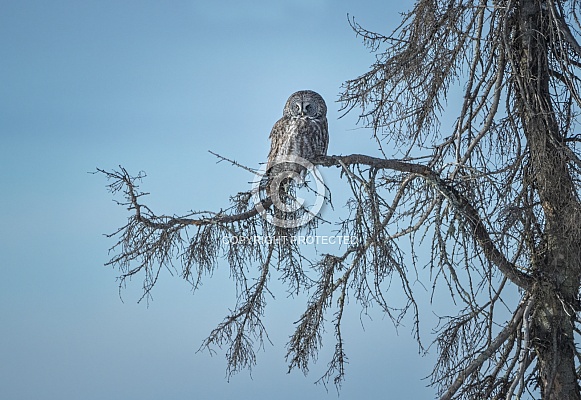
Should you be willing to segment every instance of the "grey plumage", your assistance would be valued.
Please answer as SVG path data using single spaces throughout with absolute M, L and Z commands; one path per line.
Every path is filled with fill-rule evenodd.
M 273 224 L 284 229 L 301 226 L 312 218 L 312 214 L 302 208 L 303 203 L 295 198 L 295 189 L 303 187 L 304 181 L 311 167 L 309 161 L 318 156 L 326 154 L 329 140 L 328 127 L 326 116 L 327 108 L 324 100 L 318 93 L 308 90 L 294 92 L 288 99 L 284 107 L 282 118 L 275 123 L 270 134 L 271 146 L 268 158 L 266 173 L 261 180 L 261 187 L 274 206 L 273 219 Z M 277 232 L 278 235 L 287 235 L 290 231 Z
M 320 155 L 326 155 L 329 139 L 326 115 L 327 109 L 325 102 L 319 94 L 310 90 L 304 90 L 293 93 L 286 102 L 283 112 L 283 117 L 275 123 L 270 134 L 271 148 L 268 157 L 267 172 L 276 162 L 276 157 L 298 156 L 308 160 Z

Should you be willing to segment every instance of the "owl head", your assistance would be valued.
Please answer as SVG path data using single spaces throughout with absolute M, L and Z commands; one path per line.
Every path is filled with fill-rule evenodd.
M 310 90 L 303 90 L 294 93 L 290 96 L 285 105 L 283 112 L 283 117 L 294 118 L 314 119 L 323 118 L 326 116 L 327 109 L 324 99 L 317 93 Z

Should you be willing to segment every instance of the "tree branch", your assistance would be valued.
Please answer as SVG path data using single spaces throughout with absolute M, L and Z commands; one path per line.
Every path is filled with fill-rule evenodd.
M 328 167 L 332 166 L 365 165 L 378 169 L 386 169 L 413 174 L 423 177 L 448 199 L 453 206 L 463 215 L 472 228 L 472 233 L 487 259 L 499 268 L 499 270 L 518 286 L 525 289 L 531 286 L 532 279 L 526 274 L 521 271 L 502 254 L 493 242 L 477 211 L 467 198 L 446 182 L 432 169 L 428 166 L 391 159 L 384 159 L 358 154 L 343 156 L 321 156 L 316 159 L 312 160 L 313 164 Z M 117 191 L 124 183 L 126 196 L 129 201 L 129 208 L 135 210 L 135 218 L 141 223 L 153 229 L 167 230 L 172 228 L 190 226 L 201 226 L 217 224 L 226 224 L 251 219 L 272 205 L 271 199 L 264 200 L 260 206 L 256 205 L 245 212 L 227 215 L 222 212 L 210 217 L 198 218 L 170 217 L 165 216 L 157 217 L 148 209 L 147 210 L 151 215 L 147 217 L 143 215 L 142 209 L 146 207 L 138 202 L 138 198 L 144 194 L 136 192 L 135 178 L 131 177 L 125 169 L 121 167 L 121 172 L 108 172 L 101 169 L 96 170 L 116 180 L 110 187 L 117 187 Z
M 312 162 L 317 165 L 332 166 L 359 164 L 367 165 L 379 169 L 388 169 L 406 173 L 412 173 L 423 177 L 447 198 L 450 202 L 465 218 L 472 228 L 474 237 L 484 253 L 487 259 L 498 267 L 502 273 L 518 286 L 524 289 L 531 287 L 532 280 L 529 276 L 521 271 L 502 254 L 494 244 L 484 224 L 477 211 L 468 199 L 447 183 L 432 169 L 424 165 L 394 160 L 376 158 L 365 155 L 356 154 L 345 156 L 321 156 Z
M 484 351 L 462 371 L 458 375 L 454 382 L 440 399 L 441 400 L 450 400 L 455 393 L 462 385 L 468 376 L 475 372 L 485 361 L 491 358 L 491 357 L 517 328 L 522 318 L 525 311 L 527 300 L 523 300 L 519 305 L 511 320 L 508 324 L 498 335 Z

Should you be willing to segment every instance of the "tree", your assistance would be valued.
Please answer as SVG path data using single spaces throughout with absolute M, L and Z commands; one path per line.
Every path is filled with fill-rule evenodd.
M 419 313 L 410 276 L 420 275 L 433 288 L 444 286 L 460 307 L 458 314 L 445 317 L 437 330 L 438 359 L 430 378 L 442 399 L 500 399 L 539 395 L 544 399 L 581 399 L 579 383 L 581 354 L 578 349 L 581 276 L 581 206 L 579 196 L 580 160 L 576 144 L 581 140 L 574 132 L 581 102 L 577 70 L 581 65 L 581 48 L 576 40 L 579 28 L 579 0 L 448 0 L 419 0 L 401 24 L 390 36 L 369 32 L 350 19 L 351 26 L 377 58 L 368 72 L 345 83 L 341 99 L 345 112 L 361 109 L 360 122 L 371 128 L 380 147 L 390 142 L 405 156 L 399 160 L 358 155 L 320 157 L 311 162 L 322 167 L 338 166 L 351 193 L 349 217 L 339 223 L 340 232 L 358 239 L 340 252 L 306 260 L 297 241 L 289 240 L 299 232 L 313 232 L 322 220 L 315 218 L 302 227 L 285 228 L 268 223 L 260 215 L 274 215 L 277 211 L 269 198 L 257 200 L 252 190 L 232 196 L 233 208 L 215 213 L 194 213 L 182 217 L 157 215 L 140 201 L 139 181 L 125 170 L 104 172 L 111 180 L 110 191 L 123 193 L 132 212 L 126 225 L 113 234 L 119 238 L 111 264 L 120 267 L 123 279 L 139 274 L 144 277 L 144 297 L 152 290 L 161 268 L 179 260 L 181 276 L 196 287 L 205 271 L 213 271 L 221 257 L 227 260 L 238 289 L 238 302 L 233 312 L 209 335 L 203 346 L 226 346 L 230 373 L 255 363 L 253 343 L 265 339 L 266 331 L 262 321 L 270 271 L 278 269 L 293 292 L 306 291 L 311 296 L 288 344 L 288 367 L 306 370 L 320 348 L 324 317 L 331 312 L 336 341 L 335 351 L 324 379 L 340 384 L 344 374 L 345 355 L 341 330 L 341 319 L 349 297 L 364 307 L 375 303 L 397 323 L 409 312 L 415 320 L 414 332 L 420 344 Z M 452 131 L 443 131 L 439 123 L 447 97 L 462 87 L 463 96 Z M 432 253 L 426 270 L 419 267 L 413 254 L 427 237 Z M 393 282 L 398 281 L 408 301 L 400 310 L 389 305 Z M 251 241 L 235 246 L 220 239 L 227 236 L 276 238 L 269 241 Z M 401 238 L 411 238 L 411 255 L 403 251 Z M 517 288 L 520 299 L 516 304 L 507 294 Z M 254 281 L 247 276 L 252 270 L 258 271 Z

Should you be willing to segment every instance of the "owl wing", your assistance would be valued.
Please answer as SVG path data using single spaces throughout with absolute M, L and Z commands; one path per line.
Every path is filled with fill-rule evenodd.
M 268 161 L 266 170 L 268 171 L 272 165 L 277 156 L 281 155 L 281 150 L 288 139 L 288 118 L 283 117 L 276 122 L 273 127 L 269 136 L 271 142 L 271 146 L 268 157 Z
M 326 117 L 324 117 L 321 119 L 319 131 L 320 132 L 317 147 L 316 145 L 315 156 L 323 155 L 327 155 L 327 151 L 329 142 L 329 138 L 328 123 Z

